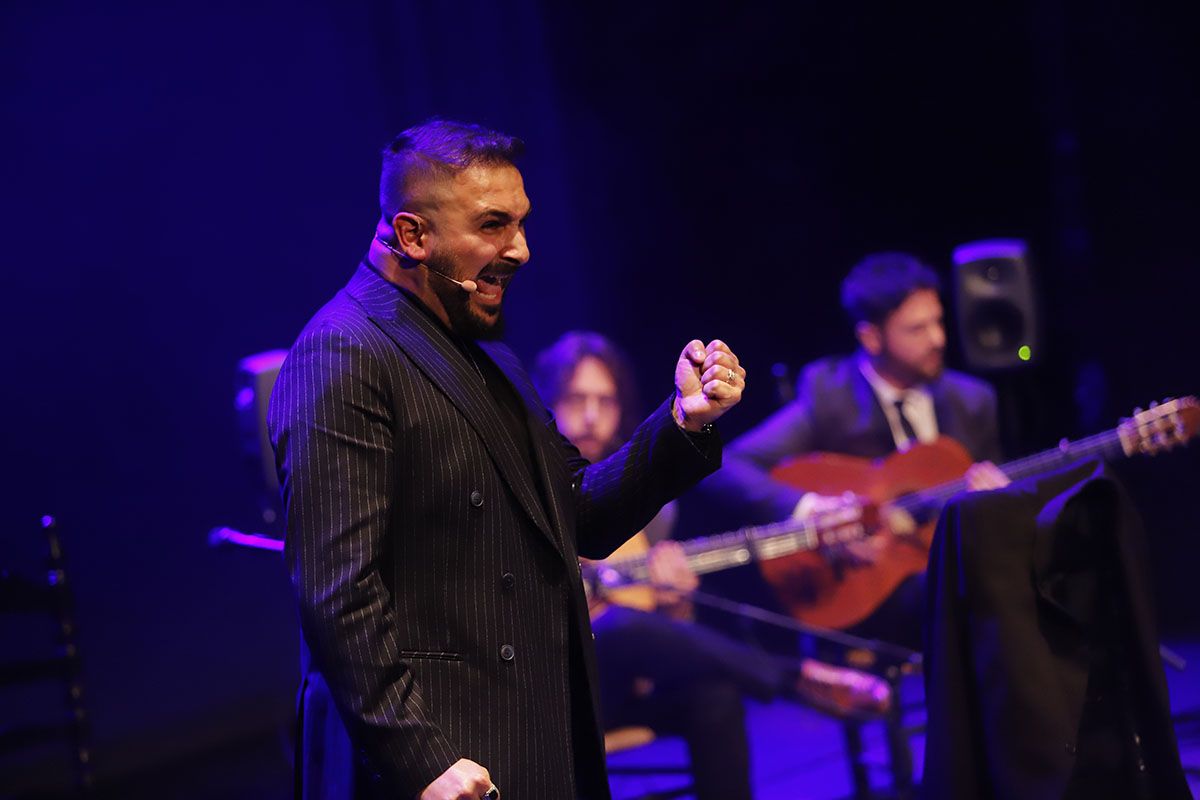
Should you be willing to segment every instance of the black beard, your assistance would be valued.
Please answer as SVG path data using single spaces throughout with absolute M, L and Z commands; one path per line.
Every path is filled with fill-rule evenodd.
M 909 385 L 914 386 L 934 381 L 939 378 L 945 367 L 944 360 L 935 374 L 929 375 L 894 358 L 885 350 L 882 355 L 883 361 L 882 368 Z
M 502 339 L 504 331 L 504 320 L 502 309 L 498 309 L 495 315 L 489 318 L 482 317 L 470 308 L 470 294 L 459 287 L 446 281 L 439 281 L 433 287 L 446 312 L 450 328 L 456 334 L 467 339 L 481 341 L 493 341 Z

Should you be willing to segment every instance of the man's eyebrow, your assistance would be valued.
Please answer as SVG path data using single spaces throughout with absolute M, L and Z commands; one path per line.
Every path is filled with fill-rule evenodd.
M 489 218 L 495 219 L 506 223 L 511 222 L 514 218 L 510 212 L 501 209 L 491 208 L 483 210 L 477 214 L 477 219 L 481 220 Z M 531 209 L 526 211 L 525 215 L 520 219 L 523 221 L 529 217 Z

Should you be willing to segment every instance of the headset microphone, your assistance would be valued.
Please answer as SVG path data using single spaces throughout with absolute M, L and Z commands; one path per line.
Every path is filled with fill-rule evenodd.
M 460 281 L 452 278 L 438 271 L 431 268 L 426 265 L 422 265 L 431 273 L 459 286 L 465 292 L 469 294 L 478 292 L 478 285 L 475 281 L 469 280 Z
M 462 281 L 457 280 L 422 263 L 418 265 L 425 267 L 431 273 L 459 286 L 464 291 L 469 294 L 478 293 L 478 286 L 477 282 L 469 279 Z M 398 258 L 404 261 L 410 259 L 376 234 L 375 239 Z
M 443 275 L 448 280 L 458 285 L 467 293 L 476 293 L 478 290 L 478 284 L 473 280 L 458 281 Z M 434 273 L 438 275 L 442 273 Z

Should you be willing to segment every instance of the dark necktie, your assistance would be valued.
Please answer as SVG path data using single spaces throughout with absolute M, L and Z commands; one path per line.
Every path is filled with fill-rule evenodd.
M 909 442 L 909 446 L 914 445 L 918 443 L 918 438 L 912 425 L 905 413 L 903 407 L 904 399 L 899 399 L 894 401 L 894 405 L 897 412 L 902 430 Z

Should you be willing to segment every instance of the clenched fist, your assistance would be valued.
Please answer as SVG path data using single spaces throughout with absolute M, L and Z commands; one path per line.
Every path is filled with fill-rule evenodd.
M 676 393 L 672 411 L 677 423 L 686 430 L 699 431 L 704 425 L 712 423 L 740 401 L 745 385 L 746 372 L 740 365 L 737 357 L 723 341 L 713 340 L 706 346 L 699 340 L 693 340 L 683 349 L 675 369 L 675 383 Z

